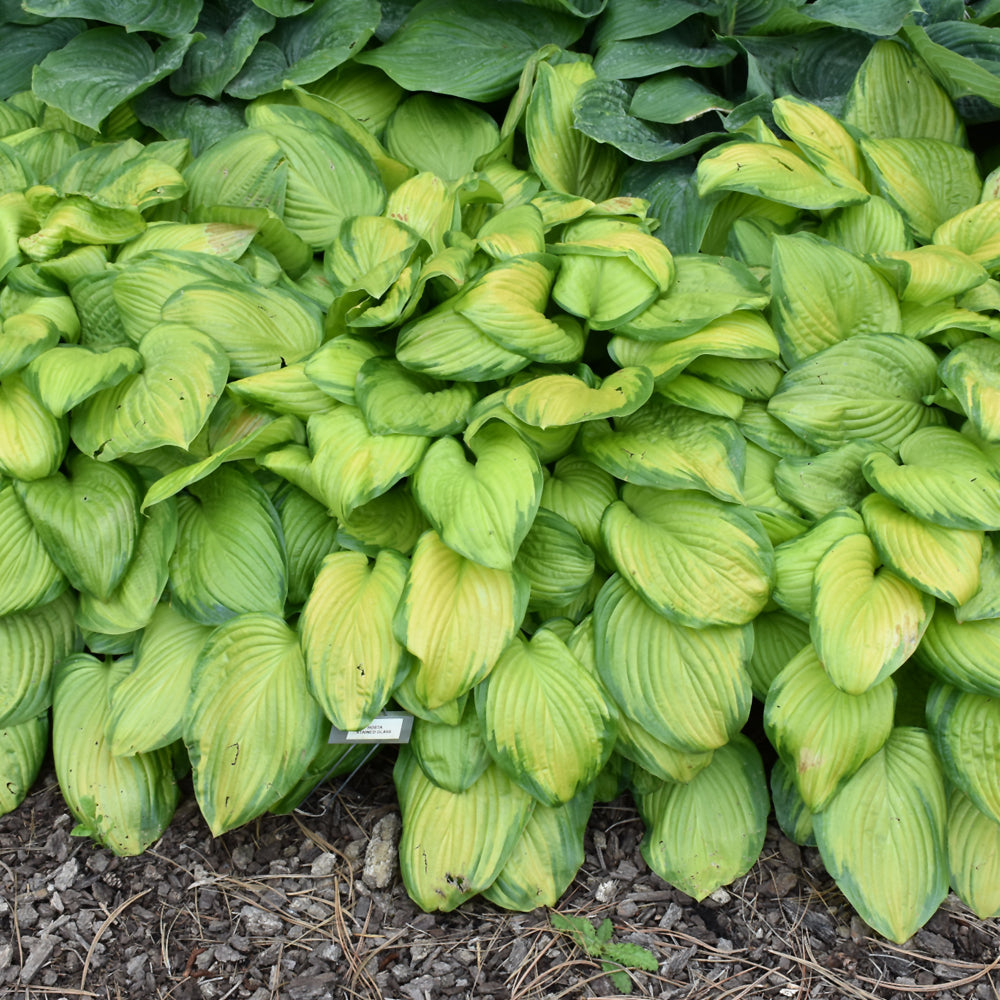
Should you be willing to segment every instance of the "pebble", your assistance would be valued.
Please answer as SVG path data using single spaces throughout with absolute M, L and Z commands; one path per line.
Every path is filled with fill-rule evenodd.
M 273 937 L 282 933 L 285 923 L 276 915 L 252 905 L 244 905 L 240 912 L 245 926 L 249 935 L 258 936 Z
M 80 870 L 80 862 L 74 857 L 67 860 L 57 868 L 53 874 L 52 883 L 56 891 L 63 892 L 70 888 L 74 885 L 78 878 Z
M 373 889 L 385 889 L 391 885 L 397 867 L 399 838 L 401 833 L 401 821 L 398 813 L 390 813 L 379 820 L 374 827 L 371 838 L 366 849 L 362 879 L 367 886 Z
M 709 897 L 712 901 L 720 905 L 726 905 L 731 901 L 732 895 L 723 887 L 719 887 L 712 892 Z
M 311 875 L 315 877 L 328 877 L 335 873 L 338 867 L 339 860 L 335 854 L 331 852 L 323 852 L 312 862 L 310 870 Z
M 600 882 L 597 886 L 594 892 L 595 899 L 601 903 L 610 903 L 614 898 L 617 891 L 617 883 L 614 879 L 611 879 Z

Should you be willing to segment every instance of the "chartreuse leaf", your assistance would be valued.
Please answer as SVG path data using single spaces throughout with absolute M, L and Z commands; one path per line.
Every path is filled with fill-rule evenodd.
M 173 601 L 186 616 L 204 624 L 218 625 L 240 614 L 259 611 L 280 614 L 284 609 L 287 586 L 287 569 L 280 520 L 264 489 L 246 472 L 232 464 L 224 465 L 203 480 L 192 484 L 178 498 L 178 541 L 170 562 L 170 588 Z
M 76 589 L 88 592 L 101 599 L 108 598 L 121 580 L 132 558 L 139 532 L 138 515 L 138 484 L 131 471 L 116 463 L 100 462 L 76 452 L 67 461 L 67 475 L 60 472 L 44 479 L 17 485 L 19 496 L 52 558 Z
M 477 893 L 487 889 L 497 878 L 518 843 L 537 800 L 509 779 L 497 765 L 491 764 L 469 788 L 457 794 L 437 786 L 423 773 L 414 754 L 405 746 L 400 750 L 393 776 L 402 816 L 402 835 L 399 847 L 400 868 L 408 894 L 424 911 L 451 911 Z
M 825 866 L 859 914 L 873 929 L 899 944 L 906 940 L 933 914 L 948 892 L 948 870 L 945 844 L 946 798 L 943 773 L 927 732 L 914 727 L 897 727 L 879 752 L 872 756 L 843 786 L 824 811 L 813 816 L 816 838 Z
M 345 518 L 353 510 L 385 492 L 401 479 L 413 474 L 430 443 L 428 437 L 408 434 L 372 434 L 368 428 L 361 410 L 353 406 L 343 404 L 309 417 L 307 431 L 313 455 L 312 472 L 317 489 L 335 516 Z
M 933 244 L 940 246 L 949 246 L 960 250 L 989 271 L 995 271 L 1000 264 L 1000 199 L 993 198 L 962 211 L 941 223 L 933 234 Z
M 106 634 L 126 634 L 144 627 L 153 615 L 167 582 L 169 559 L 177 541 L 177 511 L 174 503 L 161 503 L 144 517 L 134 549 L 134 553 L 118 585 L 106 598 L 102 599 L 86 591 L 81 591 L 77 619 L 81 628 Z
M 782 759 L 778 758 L 772 766 L 770 778 L 770 786 L 775 818 L 783 834 L 795 843 L 804 846 L 815 846 L 816 842 L 813 827 L 812 813 L 803 801 L 790 771 Z
M 720 626 L 694 629 L 672 621 L 655 611 L 620 575 L 613 575 L 598 594 L 593 616 L 598 672 L 622 712 L 658 740 L 681 750 L 696 753 L 721 747 L 739 732 L 749 716 L 751 697 L 750 677 L 746 669 L 753 640 L 749 627 Z
M 432 710 L 464 694 L 488 674 L 519 628 L 525 614 L 529 585 L 519 573 L 481 566 L 447 547 L 435 531 L 427 531 L 418 541 L 394 623 L 395 635 L 419 661 L 415 682 L 415 693 Z M 476 622 L 476 629 L 469 629 L 468 622 Z
M 962 408 L 980 435 L 987 441 L 1000 441 L 1000 358 L 1000 343 L 987 337 L 978 337 L 957 346 L 943 359 L 939 367 L 939 373 L 942 383 L 953 392 Z
M 364 729 L 387 703 L 404 651 L 392 632 L 393 616 L 401 595 L 409 566 L 408 561 L 396 551 L 384 549 L 372 564 L 363 553 L 346 551 L 326 556 L 301 614 L 300 631 L 309 688 L 327 717 L 342 729 L 350 731 Z
M 476 690 L 476 705 L 486 744 L 493 759 L 511 779 L 545 805 L 554 806 L 568 802 L 595 779 L 609 757 L 615 741 L 615 725 L 599 684 L 551 629 L 539 629 L 529 641 L 515 635 L 484 682 Z
M 973 801 L 959 789 L 952 788 L 948 801 L 947 852 L 951 886 L 962 901 L 984 920 L 1000 915 L 1000 823 L 978 809 Z
M 49 747 L 49 714 L 45 712 L 25 722 L 15 725 L 0 725 L 0 773 L 5 774 L 5 781 L 0 787 L 0 817 L 16 809 L 26 798 L 40 771 Z
M 419 538 L 430 526 L 408 488 L 396 487 L 354 510 L 340 522 L 337 532 L 337 542 L 344 548 L 362 552 L 373 558 L 382 548 L 391 548 L 406 556 L 411 554 Z
M 289 576 L 287 601 L 292 605 L 301 606 L 308 597 L 324 558 L 340 548 L 337 538 L 338 526 L 336 519 L 330 516 L 325 506 L 291 483 L 283 482 L 271 495 L 272 502 L 279 515 L 287 554 Z
M 877 254 L 872 261 L 873 266 L 889 280 L 894 282 L 900 298 L 904 303 L 914 303 L 920 306 L 930 306 L 942 302 L 951 303 L 954 298 L 986 282 L 989 276 L 987 271 L 968 255 L 953 247 L 943 246 L 921 246 L 916 248 Z
M 21 612 L 0 617 L 0 652 L 5 667 L 0 676 L 0 724 L 6 727 L 26 723 L 48 709 L 52 698 L 52 678 L 54 666 L 77 647 L 74 617 L 76 599 L 72 591 L 66 591 L 52 601 Z
M 429 447 L 412 479 L 415 499 L 445 544 L 466 558 L 485 566 L 502 570 L 510 569 L 518 548 L 528 532 L 539 506 L 542 484 L 541 466 L 533 449 L 507 424 L 497 421 L 483 426 L 467 444 L 475 459 L 474 464 L 467 461 L 461 442 L 449 437 L 440 438 Z
M 564 518 L 575 527 L 588 547 L 597 553 L 603 554 L 604 546 L 600 528 L 600 521 L 608 505 L 618 498 L 616 481 L 612 475 L 582 457 L 575 455 L 567 455 L 558 460 L 544 481 L 541 497 L 541 505 Z
M 241 401 L 259 406 L 280 414 L 292 415 L 304 421 L 315 412 L 329 408 L 332 400 L 305 373 L 306 361 L 298 361 L 277 369 L 233 381 L 227 384 L 227 392 Z
M 456 794 L 466 791 L 482 774 L 492 762 L 483 735 L 474 700 L 469 698 L 458 724 L 452 725 L 415 719 L 408 746 L 425 774 L 435 785 Z
M 887 455 L 878 453 L 868 456 L 864 464 L 864 474 L 876 490 L 913 515 L 941 526 L 975 531 L 1000 529 L 1000 466 L 969 437 L 949 428 L 933 427 L 913 432 L 899 446 L 900 465 Z
M 464 429 L 470 409 L 479 398 L 474 385 L 462 383 L 446 383 L 406 369 L 393 359 L 374 357 L 363 363 L 355 380 L 355 398 L 369 428 L 375 434 L 415 434 L 433 437 L 457 433 Z
M 19 374 L 7 374 L 0 382 L 0 474 L 24 481 L 41 479 L 56 473 L 63 459 L 68 441 L 67 422 L 51 414 L 28 388 Z
M 404 267 L 408 264 L 419 241 L 418 232 L 394 218 L 382 216 L 352 216 L 344 221 L 339 235 L 325 256 L 324 269 L 337 296 L 348 292 L 363 291 L 375 298 L 381 298 L 399 277 Z
M 964 128 L 952 101 L 930 73 L 926 64 L 903 45 L 894 40 L 879 40 L 871 48 L 852 84 L 846 98 L 844 122 L 877 139 L 900 137 L 937 140 L 960 144 L 964 141 Z
M 113 348 L 107 351 L 98 351 L 79 345 L 66 344 L 51 348 L 33 360 L 23 372 L 24 381 L 52 414 L 60 417 L 100 390 L 114 387 L 130 375 L 134 375 L 142 368 L 143 360 L 139 352 L 125 347 Z
M 459 724 L 470 700 L 469 691 L 434 709 L 429 708 L 416 691 L 416 675 L 415 662 L 411 654 L 407 659 L 407 669 L 401 671 L 401 675 L 393 692 L 393 699 L 401 708 L 418 718 L 433 723 L 451 727 Z
M 752 624 L 754 637 L 752 654 L 747 664 L 747 668 L 754 696 L 763 702 L 774 679 L 803 647 L 810 643 L 808 623 L 782 610 L 764 611 L 755 618 Z M 776 562 L 780 553 L 776 550 Z
M 649 867 L 670 884 L 699 900 L 748 871 L 758 857 L 764 842 L 769 805 L 767 784 L 759 752 L 745 736 L 737 735 L 731 742 L 715 751 L 711 762 L 687 783 L 662 782 L 646 793 L 637 795 L 637 805 L 647 828 L 640 848 Z
M 257 227 L 249 224 L 233 224 L 221 222 L 184 223 L 163 221 L 150 224 L 141 236 L 123 246 L 116 256 L 115 261 L 120 264 L 155 250 L 175 250 L 185 252 L 208 253 L 236 262 L 247 250 L 257 232 Z
M 710 763 L 714 751 L 686 751 L 659 740 L 638 723 L 619 712 L 618 731 L 615 753 L 636 765 L 653 778 L 663 781 L 687 782 Z
M 584 789 L 568 802 L 554 806 L 536 803 L 528 822 L 503 868 L 494 883 L 482 892 L 484 898 L 507 910 L 527 912 L 542 906 L 554 906 L 569 886 L 584 861 L 584 834 L 592 809 L 594 795 L 592 789 Z
M 957 618 L 955 610 L 939 603 L 915 655 L 916 662 L 941 680 L 967 691 L 995 697 L 1000 696 L 1000 617 L 963 621 Z
M 540 211 L 536 206 L 528 203 L 503 208 L 485 221 L 476 234 L 476 241 L 481 249 L 495 259 L 500 260 L 531 253 L 541 253 L 545 251 L 544 225 Z
M 593 580 L 595 567 L 595 555 L 572 524 L 555 512 L 540 506 L 530 528 L 519 548 L 514 565 L 530 582 L 529 611 L 563 607 L 582 596 Z
M 816 564 L 813 589 L 813 616 L 810 622 L 810 631 L 819 656 L 832 683 L 849 694 L 861 695 L 893 673 L 914 651 L 933 612 L 934 602 L 931 596 L 920 591 L 879 563 L 875 547 L 863 529 L 858 529 L 833 543 Z
M 980 580 L 979 590 L 966 602 L 956 610 L 956 616 L 959 621 L 978 620 L 993 618 L 1000 618 L 1000 547 L 995 542 L 992 535 L 988 534 L 984 538 L 983 558 L 979 568 Z
M 772 288 L 774 325 L 786 363 L 792 366 L 825 348 L 859 334 L 897 333 L 902 329 L 899 302 L 889 283 L 867 264 L 852 254 L 808 233 L 775 236 L 773 240 Z
M 920 519 L 900 509 L 880 494 L 874 493 L 865 497 L 860 508 L 868 532 L 883 563 L 914 586 L 952 605 L 961 605 L 979 589 L 979 568 L 983 552 L 983 536 L 981 532 L 943 527 Z
M 641 485 L 669 489 L 695 488 L 729 501 L 742 501 L 742 481 L 745 464 L 744 439 L 733 421 L 672 404 L 655 394 L 647 404 L 632 414 L 616 419 L 614 429 L 606 421 L 596 420 L 585 424 L 579 439 L 579 450 L 591 462 L 620 479 Z
M 110 712 L 106 730 L 111 752 L 116 755 L 131 755 L 168 746 L 181 738 L 185 711 L 190 693 L 190 681 L 198 657 L 213 627 L 193 622 L 167 602 L 162 602 L 156 609 L 137 642 L 130 670 L 114 687 L 110 695 Z
M 937 139 L 886 138 L 861 140 L 861 148 L 873 172 L 880 194 L 897 207 L 906 220 L 915 238 L 923 242 L 930 242 L 935 231 L 941 224 L 978 203 L 981 187 L 981 181 L 973 153 L 950 142 Z
M 819 451 L 840 447 L 851 440 L 867 439 L 896 448 L 917 429 L 945 422 L 941 411 L 923 403 L 937 388 L 937 357 L 928 346 L 898 334 L 858 334 L 801 361 L 785 375 L 768 404 L 768 411 Z
M 176 323 L 161 323 L 147 332 L 138 345 L 144 368 L 110 388 L 98 391 L 74 410 L 71 432 L 74 442 L 83 453 L 108 461 L 122 456 L 146 451 L 161 445 L 175 445 L 184 449 L 193 441 L 209 416 L 224 386 L 230 364 L 222 350 L 211 337 L 188 325 Z
M 12 483 L 0 484 L 0 618 L 54 600 L 67 586 L 66 579 L 49 554 L 41 537 L 17 496 L 17 491 Z
M 348 334 L 343 334 L 327 341 L 305 360 L 305 376 L 327 394 L 338 401 L 356 406 L 355 386 L 358 373 L 363 364 L 371 358 L 384 356 L 387 350 L 376 342 Z
M 679 624 L 700 628 L 712 625 L 741 625 L 750 622 L 766 604 L 774 574 L 773 549 L 755 516 L 746 509 L 694 491 L 658 489 L 627 484 L 622 490 L 622 499 L 608 506 L 601 524 L 604 541 L 618 572 L 661 614 Z
M 65 802 L 78 823 L 72 833 L 91 837 L 120 856 L 139 855 L 160 837 L 171 819 L 180 795 L 174 777 L 172 752 L 166 748 L 127 757 L 113 757 L 106 732 L 110 708 L 109 693 L 129 670 L 128 656 L 109 664 L 81 652 L 61 661 L 54 683 L 52 732 L 54 765 Z
M 795 655 L 774 679 L 768 690 L 764 714 L 764 723 L 768 738 L 786 765 L 806 805 L 814 812 L 824 809 L 842 783 L 884 744 L 892 731 L 896 696 L 895 684 L 888 678 L 861 694 L 846 694 L 831 682 L 814 646 L 808 645 Z
M 214 631 L 199 656 L 191 681 L 191 698 L 185 713 L 183 738 L 191 761 L 194 790 L 203 816 L 216 836 L 261 814 L 290 790 L 308 766 L 315 746 L 326 724 L 321 708 L 308 691 L 305 666 L 297 635 L 279 615 L 260 612 L 239 615 Z
M 831 213 L 820 228 L 819 233 L 824 239 L 853 253 L 861 255 L 907 250 L 912 247 L 913 242 L 902 216 L 897 209 L 882 197 L 874 195 L 861 205 L 846 207 Z
M 463 434 L 463 440 L 467 443 L 473 439 L 480 429 L 495 420 L 502 422 L 513 428 L 529 444 L 543 464 L 554 462 L 568 454 L 577 436 L 579 428 L 575 425 L 542 429 L 526 423 L 512 413 L 505 405 L 507 389 L 500 389 L 480 399 L 470 411 L 468 423 Z M 511 383 L 516 384 L 521 380 L 515 378 Z

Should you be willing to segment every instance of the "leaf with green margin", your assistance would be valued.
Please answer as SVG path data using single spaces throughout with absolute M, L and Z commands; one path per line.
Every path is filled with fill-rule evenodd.
M 20 612 L 0 617 L 0 651 L 3 657 L 4 670 L 0 677 L 0 725 L 5 727 L 19 725 L 34 719 L 51 706 L 53 672 L 55 665 L 79 647 L 74 618 L 76 595 L 69 589 L 51 601 Z
M 541 506 L 554 512 L 564 518 L 575 527 L 588 547 L 598 553 L 603 553 L 604 548 L 600 530 L 600 521 L 607 506 L 618 498 L 617 483 L 613 476 L 581 456 L 569 455 L 557 460 L 544 480 L 541 497 Z
M 164 322 L 150 329 L 138 344 L 144 366 L 141 372 L 128 376 L 114 387 L 102 390 L 90 397 L 74 410 L 71 431 L 74 443 L 84 453 L 108 461 L 121 456 L 143 452 L 161 445 L 175 445 L 184 449 L 193 441 L 210 415 L 224 386 L 230 365 L 223 351 L 211 337 L 185 324 Z
M 685 784 L 670 782 L 659 783 L 649 792 L 637 795 L 637 805 L 646 827 L 641 847 L 643 857 L 654 872 L 675 887 L 699 900 L 748 871 L 760 854 L 766 834 L 769 798 L 762 761 L 757 750 L 745 736 L 737 735 L 729 744 L 715 751 L 711 763 Z
M 593 804 L 593 789 L 585 789 L 567 803 L 552 807 L 537 803 L 526 826 L 506 863 L 494 882 L 482 892 L 484 898 L 506 910 L 528 912 L 540 906 L 554 906 L 568 888 L 584 861 L 584 834 Z
M 431 722 L 424 719 L 415 719 L 408 746 L 424 773 L 435 785 L 456 794 L 466 791 L 482 774 L 491 762 L 473 699 L 468 699 L 460 721 L 455 725 Z
M 19 374 L 8 374 L 0 382 L 0 475 L 7 475 L 17 480 L 28 481 L 44 478 L 57 472 L 65 454 L 68 439 L 67 420 L 54 417 L 25 385 Z
M 995 697 L 1000 696 L 1000 618 L 960 620 L 954 609 L 939 603 L 914 656 L 915 662 L 939 680 L 969 692 Z
M 991 69 L 989 63 L 997 61 L 978 58 L 976 42 L 980 41 L 977 30 L 982 26 L 957 24 L 944 26 L 944 32 L 940 27 L 930 26 L 934 32 L 916 24 L 903 25 L 903 36 L 913 47 L 918 56 L 930 67 L 931 71 L 952 100 L 968 96 L 980 97 L 994 106 L 1000 105 L 1000 81 L 996 72 Z M 969 57 L 956 50 L 964 46 L 963 42 L 971 42 Z
M 788 769 L 779 757 L 773 764 L 770 777 L 770 786 L 775 818 L 783 834 L 799 846 L 816 846 L 813 829 L 812 814 L 803 801 Z
M 374 558 L 382 548 L 391 548 L 405 555 L 411 555 L 421 534 L 431 527 L 407 488 L 396 487 L 354 510 L 341 522 L 337 532 L 337 541 L 343 548 L 362 552 Z
M 308 766 L 314 746 L 326 724 L 322 711 L 307 689 L 305 667 L 296 632 L 277 614 L 253 613 L 239 615 L 214 631 L 199 656 L 191 681 L 191 699 L 185 713 L 184 740 L 191 762 L 195 794 L 202 814 L 216 837 L 260 815 L 289 791 Z
M 752 624 L 754 636 L 753 651 L 747 666 L 754 695 L 763 703 L 774 679 L 803 647 L 810 643 L 808 623 L 780 609 L 763 612 L 757 616 Z
M 306 375 L 305 368 L 307 360 L 299 360 L 284 367 L 229 382 L 226 388 L 228 394 L 245 404 L 263 408 L 276 413 L 295 417 L 304 421 L 314 413 L 329 408 L 331 404 L 331 397 L 326 394 Z
M 950 884 L 963 903 L 970 907 L 981 920 L 1000 916 L 1000 823 L 980 811 L 972 800 L 956 787 L 950 791 L 948 802 L 947 847 Z
M 972 598 L 955 611 L 959 621 L 979 620 L 991 618 L 1000 618 L 1000 546 L 993 541 L 993 536 L 987 534 L 984 541 L 984 553 L 980 568 L 980 588 Z
M 766 605 L 774 575 L 773 550 L 756 517 L 743 507 L 728 504 L 700 492 L 684 490 L 664 490 L 628 484 L 622 488 L 622 500 L 609 505 L 602 520 L 602 534 L 616 569 L 659 613 L 679 624 L 702 628 L 712 625 L 741 625 L 750 622 Z
M 831 213 L 820 227 L 818 233 L 822 238 L 854 254 L 862 255 L 910 249 L 913 244 L 904 220 L 898 210 L 882 197 L 874 194 L 868 201 L 858 205 L 845 207 Z
M 52 747 L 56 773 L 65 802 L 78 822 L 72 833 L 91 837 L 119 856 L 137 856 L 160 838 L 171 819 L 179 797 L 173 766 L 173 752 L 166 748 L 128 757 L 113 757 L 105 734 L 109 713 L 109 692 L 128 670 L 127 656 L 108 665 L 83 652 L 61 661 L 54 685 Z
M 190 620 L 168 602 L 158 604 L 136 645 L 130 671 L 115 685 L 110 694 L 110 710 L 106 732 L 111 751 L 116 756 L 127 756 L 168 746 L 182 737 L 185 712 L 190 694 L 190 681 L 198 657 L 213 628 Z
M 13 95 L 31 90 L 32 71 L 49 53 L 60 50 L 75 36 L 86 29 L 86 21 L 66 17 L 30 24 L 17 24 L 5 23 L 0 43 L 0 100 L 5 100 Z
M 726 418 L 712 416 L 670 403 L 655 394 L 641 409 L 628 416 L 616 418 L 614 428 L 604 420 L 589 421 L 583 425 L 578 444 L 579 452 L 597 466 L 626 482 L 666 489 L 692 489 L 704 490 L 723 500 L 738 502 L 742 501 L 742 481 L 745 468 L 745 442 L 734 422 Z
M 767 405 L 770 412 L 818 451 L 835 449 L 853 440 L 871 440 L 893 449 L 919 429 L 944 423 L 944 414 L 922 402 L 937 389 L 937 355 L 924 344 L 899 334 L 858 334 L 806 358 L 786 374 Z
M 272 501 L 280 517 L 287 555 L 289 575 L 287 600 L 289 605 L 301 606 L 307 599 L 324 558 L 341 547 L 337 540 L 338 524 L 323 505 L 290 482 L 283 482 L 272 494 Z
M 853 254 L 808 233 L 774 236 L 771 276 L 773 322 L 785 362 L 792 366 L 828 347 L 854 336 L 901 332 L 901 317 L 898 299 L 891 286 L 878 272 Z
M 586 22 L 562 13 L 525 5 L 498 8 L 485 0 L 422 0 L 410 10 L 403 23 L 381 47 L 365 51 L 355 58 L 358 62 L 378 67 L 407 91 L 428 91 L 452 95 L 480 102 L 496 100 L 513 92 L 525 62 L 536 50 L 549 43 L 565 48 L 579 40 Z M 440 58 L 443 52 L 449 53 L 447 61 Z
M 529 582 L 513 571 L 493 569 L 476 564 L 448 548 L 433 529 L 422 534 L 414 550 L 406 585 L 393 622 L 395 635 L 419 661 L 413 684 L 415 695 L 432 711 L 462 696 L 487 676 L 523 621 L 528 598 Z M 468 622 L 476 622 L 476 629 L 469 629 Z
M 422 771 L 414 755 L 404 745 L 394 766 L 393 776 L 402 816 L 402 835 L 399 847 L 400 867 L 406 890 L 415 903 L 426 911 L 450 911 L 494 883 L 517 844 L 535 805 L 535 800 L 511 781 L 494 763 L 466 790 L 458 794 L 437 787 Z
M 36 66 L 32 75 L 32 90 L 45 102 L 65 112 L 71 118 L 95 129 L 116 108 L 177 69 L 195 37 L 189 34 L 177 35 L 160 44 L 154 51 L 146 40 L 138 34 L 128 34 L 124 28 L 109 26 L 93 28 L 76 35 L 57 51 L 51 52 Z
M 975 531 L 1000 529 L 1000 468 L 992 457 L 968 436 L 946 427 L 927 427 L 908 436 L 899 446 L 900 465 L 890 456 L 878 453 L 867 456 L 863 466 L 864 475 L 876 490 L 913 515 L 941 526 Z
M 415 499 L 445 544 L 468 559 L 494 569 L 507 570 L 512 567 L 517 550 L 530 529 L 539 505 L 542 486 L 541 465 L 533 449 L 510 427 L 502 422 L 490 422 L 467 445 L 475 457 L 475 463 L 467 461 L 462 444 L 453 438 L 443 437 L 431 444 L 412 477 L 412 485 Z
M 824 864 L 855 909 L 870 926 L 891 940 L 901 944 L 929 919 L 948 893 L 948 870 L 945 844 L 946 796 L 943 774 L 927 733 L 915 727 L 896 727 L 886 744 L 849 779 L 824 812 L 814 815 L 814 829 Z
M 345 404 L 356 405 L 355 386 L 357 376 L 363 364 L 370 358 L 383 357 L 387 354 L 387 348 L 378 342 L 350 334 L 343 334 L 327 341 L 305 360 L 305 375 L 327 395 Z
M 934 245 L 955 247 L 965 253 L 988 270 L 995 271 L 1000 264 L 1000 198 L 991 198 L 971 207 L 942 222 L 934 232 L 932 241 Z
M 15 726 L 0 726 L 0 773 L 4 773 L 6 781 L 0 787 L 0 817 L 14 811 L 26 798 L 40 771 L 48 750 L 50 730 L 49 716 L 48 712 Z
M 838 789 L 865 761 L 880 749 L 889 737 L 893 727 L 897 686 L 888 678 L 862 694 L 845 694 L 829 678 L 815 648 L 810 644 L 793 657 L 775 678 L 769 688 L 764 710 L 764 725 L 768 738 L 785 764 L 806 806 L 815 813 L 824 809 Z
M 328 717 L 338 727 L 347 731 L 363 730 L 385 706 L 396 681 L 404 650 L 392 633 L 393 615 L 400 599 L 409 566 L 408 560 L 397 552 L 385 548 L 370 565 L 366 556 L 357 552 L 335 552 L 325 557 L 302 612 L 299 627 L 309 689 Z
M 67 581 L 48 553 L 41 538 L 19 500 L 14 483 L 0 483 L 0 618 L 53 600 L 67 587 Z
M 887 37 L 896 34 L 911 13 L 923 9 L 913 0 L 892 0 L 874 5 L 868 0 L 816 0 L 812 3 L 804 6 L 799 10 L 804 16 L 821 23 L 834 25 L 871 35 Z
M 659 614 L 617 573 L 606 582 L 596 599 L 593 617 L 597 667 L 601 679 L 622 711 L 654 738 L 687 753 L 700 753 L 725 745 L 743 726 L 749 716 L 752 691 L 746 666 L 752 646 L 752 632 L 748 626 L 686 627 Z
M 595 554 L 584 541 L 575 527 L 566 519 L 553 511 L 539 507 L 530 529 L 518 549 L 514 565 L 530 582 L 529 611 L 567 605 L 581 597 L 593 580 L 595 567 Z
M 287 591 L 287 566 L 280 521 L 264 489 L 246 472 L 232 464 L 222 466 L 207 478 L 191 485 L 178 498 L 178 541 L 170 562 L 170 588 L 172 601 L 192 620 L 216 626 L 246 612 L 282 613 Z
M 122 347 L 100 352 L 80 345 L 65 344 L 51 348 L 33 360 L 25 369 L 22 376 L 27 386 L 55 416 L 60 417 L 97 392 L 117 385 L 127 377 L 136 374 L 143 366 L 143 359 L 137 351 Z
M 599 685 L 552 630 L 540 628 L 529 641 L 515 635 L 484 682 L 476 688 L 476 707 L 490 756 L 511 779 L 544 805 L 555 806 L 569 801 L 594 781 L 610 755 L 616 738 L 615 722 Z
M 956 347 L 940 362 L 939 373 L 942 383 L 955 394 L 963 410 L 982 437 L 991 442 L 1000 441 L 1000 358 L 1000 343 L 987 337 L 978 337 Z
M 810 633 L 831 682 L 847 694 L 862 695 L 891 674 L 915 651 L 933 612 L 934 600 L 879 563 L 875 547 L 863 528 L 858 528 L 832 544 L 820 558 L 815 568 Z

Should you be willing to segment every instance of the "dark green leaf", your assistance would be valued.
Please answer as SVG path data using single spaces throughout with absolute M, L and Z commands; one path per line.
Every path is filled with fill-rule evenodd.
M 908 14 L 921 8 L 915 0 L 881 0 L 875 4 L 870 0 L 817 0 L 801 7 L 801 14 L 819 22 L 831 24 L 872 35 L 887 37 L 897 33 Z
M 157 0 L 66 0 L 25 0 L 23 7 L 28 12 L 56 19 L 71 17 L 103 22 L 124 27 L 131 32 L 143 30 L 170 37 L 191 33 L 194 29 L 201 6 L 201 0 L 173 0 L 169 3 L 163 3 Z
M 734 59 L 738 50 L 733 45 L 713 40 L 702 24 L 694 25 L 685 24 L 677 28 L 647 37 L 610 42 L 599 49 L 593 65 L 598 76 L 607 79 L 634 79 L 673 69 L 693 67 L 706 68 L 726 65 Z
M 674 27 L 683 21 L 702 11 L 713 14 L 720 10 L 721 5 L 711 0 L 614 0 L 598 22 L 594 37 L 594 45 L 598 46 L 611 41 L 647 37 Z
M 155 129 L 166 138 L 189 138 L 192 152 L 195 156 L 225 137 L 243 129 L 243 103 L 225 99 L 209 103 L 198 98 L 180 99 L 174 96 L 165 85 L 151 88 L 137 97 L 133 105 L 137 117 L 143 124 Z
M 680 71 L 669 71 L 639 83 L 632 98 L 630 113 L 640 118 L 666 124 L 676 124 L 693 119 L 711 110 L 728 111 L 734 107 L 732 102 L 722 97 Z
M 84 20 L 61 18 L 41 24 L 19 25 L 5 24 L 0 35 L 0 99 L 5 99 L 13 94 L 30 89 L 32 70 L 49 53 L 61 48 L 86 27 Z

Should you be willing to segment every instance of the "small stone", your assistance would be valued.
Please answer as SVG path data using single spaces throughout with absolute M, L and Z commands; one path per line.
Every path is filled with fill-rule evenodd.
M 104 852 L 96 852 L 87 857 L 86 866 L 91 872 L 98 874 L 103 874 L 109 866 L 110 860 Z
M 343 952 L 341 946 L 335 942 L 328 942 L 319 948 L 314 950 L 313 954 L 319 958 L 331 963 L 336 963 L 340 961 L 343 956 Z
M 214 957 L 216 961 L 221 962 L 235 963 L 241 961 L 242 957 L 240 953 L 231 947 L 225 944 L 221 944 L 214 947 Z
M 730 952 L 734 951 L 735 947 L 733 942 L 729 939 L 724 937 L 719 937 L 716 943 L 716 947 L 721 951 Z
M 625 900 L 616 907 L 616 912 L 619 917 L 626 919 L 630 919 L 636 916 L 639 909 L 638 904 L 632 900 Z
M 675 902 L 671 902 L 667 907 L 665 913 L 661 918 L 658 925 L 662 929 L 667 930 L 671 930 L 677 922 L 683 915 L 683 909 Z
M 67 860 L 56 869 L 53 875 L 52 884 L 57 892 L 61 892 L 65 891 L 73 886 L 79 875 L 80 867 L 79 861 L 75 857 Z
M 234 867 L 239 870 L 244 870 L 248 868 L 253 860 L 253 850 L 249 845 L 241 844 L 234 848 L 232 852 L 232 859 Z
M 149 956 L 145 954 L 140 954 L 129 960 L 126 965 L 126 973 L 130 981 L 135 981 L 140 979 L 143 973 L 144 966 L 148 964 L 149 960 Z
M 709 898 L 714 902 L 720 905 L 726 905 L 731 901 L 732 897 L 730 893 L 723 887 L 719 887 L 710 894 Z
M 61 914 L 65 911 L 65 907 L 58 892 L 53 892 L 49 898 L 49 902 L 53 910 L 57 913 Z
M 244 905 L 240 912 L 249 935 L 273 937 L 282 933 L 284 926 L 283 921 L 276 915 L 252 905 Z
M 398 813 L 391 813 L 381 818 L 376 824 L 366 850 L 362 879 L 367 886 L 374 889 L 383 889 L 391 885 L 398 858 L 398 846 L 401 829 L 401 821 Z
M 20 982 L 30 984 L 43 965 L 47 962 L 53 951 L 58 940 L 55 936 L 44 935 L 31 944 L 28 955 L 20 971 Z
M 331 852 L 323 852 L 312 862 L 310 870 L 312 876 L 317 877 L 329 877 L 335 873 L 339 864 L 339 860 L 336 855 Z
M 1 972 L 10 966 L 13 955 L 13 945 L 8 943 L 9 944 L 0 945 L 0 972 Z
M 617 884 L 615 880 L 610 879 L 599 883 L 594 892 L 595 899 L 601 903 L 610 903 L 614 898 L 617 891 Z

